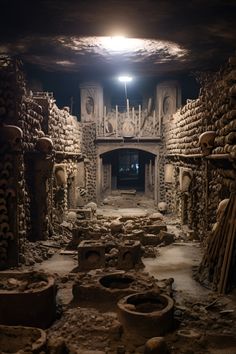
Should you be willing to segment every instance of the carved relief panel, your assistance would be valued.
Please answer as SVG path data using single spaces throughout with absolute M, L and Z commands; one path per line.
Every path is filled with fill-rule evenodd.
M 176 112 L 176 111 L 181 105 L 181 91 L 180 87 L 178 83 L 174 81 L 167 81 L 157 85 L 156 94 L 156 99 L 157 109 L 159 117 L 164 118 L 164 119 L 169 117 Z
M 101 119 L 103 114 L 103 89 L 99 84 L 93 83 L 87 83 L 80 86 L 81 106 L 81 121 L 84 122 L 93 122 L 97 121 Z

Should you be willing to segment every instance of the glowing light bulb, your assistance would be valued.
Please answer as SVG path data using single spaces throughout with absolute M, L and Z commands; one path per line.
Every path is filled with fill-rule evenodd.
M 133 78 L 131 76 L 125 75 L 127 76 L 123 75 L 125 76 L 119 76 L 118 79 L 120 82 L 126 82 L 124 83 L 128 82 L 131 82 Z

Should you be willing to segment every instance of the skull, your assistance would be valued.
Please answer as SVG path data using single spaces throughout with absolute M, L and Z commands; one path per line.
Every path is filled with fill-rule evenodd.
M 8 143 L 13 151 L 19 151 L 21 147 L 21 144 L 23 136 L 23 132 L 19 127 L 12 125 L 6 125 L 1 128 L 2 132 L 1 134 L 3 141 Z
M 210 155 L 212 150 L 214 146 L 214 141 L 216 134 L 216 132 L 214 131 L 207 131 L 203 133 L 202 133 L 199 138 L 199 142 L 202 152 L 203 156 L 205 156 Z
M 62 108 L 64 109 L 63 110 L 68 112 L 69 114 L 70 112 L 70 107 L 66 106 Z
M 36 149 L 43 153 L 48 154 L 50 154 L 52 151 L 53 147 L 53 143 L 51 139 L 46 137 L 42 137 L 38 139 L 36 145 Z
M 167 203 L 163 202 L 159 202 L 161 203 L 158 203 L 158 210 L 163 213 L 165 213 L 167 210 Z

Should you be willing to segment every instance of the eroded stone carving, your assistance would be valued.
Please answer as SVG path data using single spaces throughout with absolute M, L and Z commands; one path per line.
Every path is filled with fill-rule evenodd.
M 53 147 L 53 143 L 51 139 L 47 137 L 42 137 L 38 139 L 36 145 L 36 149 L 43 153 L 48 154 L 50 154 L 52 151 Z
M 63 164 L 57 164 L 59 165 L 55 165 L 54 170 L 56 181 L 56 182 L 58 186 L 62 186 L 66 184 L 67 182 L 66 166 Z

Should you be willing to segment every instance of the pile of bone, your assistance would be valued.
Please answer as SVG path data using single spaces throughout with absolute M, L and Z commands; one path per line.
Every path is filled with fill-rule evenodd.
M 20 261 L 21 264 L 28 266 L 32 266 L 36 263 L 40 263 L 48 259 L 53 256 L 57 251 L 58 253 L 58 248 L 50 247 L 44 245 L 42 241 L 31 242 L 25 239 L 24 243 L 21 248 Z

